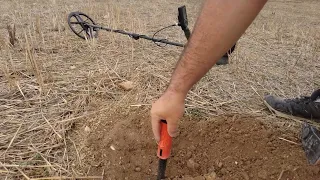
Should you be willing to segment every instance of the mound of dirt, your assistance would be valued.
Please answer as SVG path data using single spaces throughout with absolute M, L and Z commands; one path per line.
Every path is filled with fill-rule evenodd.
M 251 117 L 231 116 L 233 117 L 222 117 L 206 120 L 184 119 L 180 126 L 180 135 L 173 142 L 172 155 L 168 161 L 166 174 L 169 179 L 190 179 L 201 180 L 224 179 L 242 179 L 246 180 L 253 179 L 270 179 L 283 180 L 292 179 L 315 180 L 320 178 L 320 167 L 308 165 L 299 141 L 298 134 L 289 130 L 283 131 L 281 127 L 267 125 L 256 119 Z M 90 170 L 89 174 L 101 174 L 104 170 L 104 175 L 105 179 L 128 179 L 132 180 L 149 179 L 156 179 L 158 162 L 156 154 L 157 144 L 153 139 L 148 116 L 141 116 L 139 117 L 128 117 L 116 118 L 112 120 L 106 120 L 99 124 L 95 130 L 91 131 L 86 142 L 87 151 L 85 160 L 90 166 Z

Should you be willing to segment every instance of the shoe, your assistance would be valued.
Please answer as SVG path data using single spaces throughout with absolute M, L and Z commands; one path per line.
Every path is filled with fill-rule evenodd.
M 224 56 L 220 58 L 216 63 L 216 65 L 224 65 L 229 64 L 229 55 L 235 50 L 236 44 L 234 44 L 228 51 L 228 52 L 223 55 Z
M 266 105 L 270 110 L 271 111 L 281 116 L 285 114 L 286 115 L 290 116 L 306 118 L 306 119 L 315 121 L 319 123 L 320 121 L 320 102 L 317 101 L 320 97 L 320 89 L 316 91 L 309 97 L 304 97 L 292 99 L 285 99 L 278 97 L 270 95 L 265 96 L 264 101 Z
M 301 136 L 302 144 L 304 150 L 308 161 L 310 164 L 315 165 L 320 164 L 320 133 L 318 129 L 317 129 L 313 126 L 309 125 L 306 123 L 304 123 L 302 127 L 302 132 Z
M 216 63 L 216 65 L 225 65 L 229 63 L 229 59 L 228 61 L 229 57 L 227 57 L 223 56 L 223 57 L 219 59 Z

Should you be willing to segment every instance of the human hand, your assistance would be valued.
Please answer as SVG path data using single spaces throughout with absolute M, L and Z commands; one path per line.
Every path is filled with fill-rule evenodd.
M 151 120 L 152 128 L 154 135 L 155 138 L 157 142 L 160 141 L 160 121 L 162 120 L 166 120 L 167 122 L 168 130 L 168 134 L 172 137 L 173 137 L 177 136 L 178 132 L 178 123 L 180 119 L 183 115 L 185 107 L 185 99 L 186 95 L 170 91 L 166 91 L 158 100 L 153 103 L 151 111 Z

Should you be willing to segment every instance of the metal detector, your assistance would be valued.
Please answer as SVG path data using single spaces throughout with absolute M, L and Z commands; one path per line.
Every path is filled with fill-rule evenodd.
M 155 33 L 152 37 L 150 37 L 146 35 L 136 34 L 138 33 L 127 32 L 123 30 L 108 28 L 110 27 L 105 27 L 98 25 L 87 15 L 81 12 L 71 12 L 68 17 L 68 23 L 72 31 L 78 36 L 83 39 L 86 39 L 97 38 L 99 29 L 100 30 L 104 30 L 110 32 L 118 33 L 120 34 L 127 35 L 132 38 L 136 40 L 140 39 L 144 39 L 152 41 L 156 43 L 160 43 L 167 44 L 175 46 L 184 47 L 184 44 L 179 43 L 170 41 L 167 40 L 162 38 L 163 39 L 154 38 L 155 35 L 162 30 L 166 29 L 167 28 L 176 26 L 180 26 L 181 28 L 184 32 L 187 39 L 190 37 L 190 31 L 188 27 L 188 21 L 186 12 L 186 8 L 187 7 L 183 6 L 178 8 L 178 18 L 179 22 L 178 24 L 174 24 L 161 29 Z
M 184 47 L 185 45 L 177 42 L 173 42 L 168 40 L 164 38 L 155 38 L 156 34 L 165 29 L 176 26 L 180 26 L 187 40 L 190 38 L 191 33 L 188 27 L 188 20 L 187 15 L 186 6 L 182 6 L 178 8 L 178 24 L 174 24 L 160 29 L 160 30 L 156 31 L 152 37 L 135 33 L 129 32 L 122 30 L 118 29 L 114 29 L 96 24 L 94 20 L 87 15 L 81 12 L 71 12 L 68 17 L 68 24 L 72 31 L 79 37 L 83 39 L 87 39 L 98 38 L 98 30 L 104 30 L 108 32 L 118 33 L 120 34 L 127 35 L 132 38 L 136 40 L 143 39 L 153 41 L 157 45 L 161 47 L 167 45 L 171 45 L 180 47 Z M 216 63 L 219 64 L 228 64 L 228 54 L 230 54 L 234 51 L 235 45 Z

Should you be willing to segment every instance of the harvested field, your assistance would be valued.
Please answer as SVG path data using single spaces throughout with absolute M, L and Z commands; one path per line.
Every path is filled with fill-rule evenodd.
M 166 87 L 175 64 L 183 48 L 168 46 L 161 48 L 148 41 L 142 40 L 134 40 L 126 36 L 100 31 L 97 39 L 88 41 L 80 39 L 71 32 L 67 23 L 67 17 L 70 12 L 79 11 L 86 13 L 98 23 L 118 29 L 151 35 L 159 29 L 176 22 L 177 8 L 186 4 L 191 30 L 201 6 L 201 1 L 182 0 L 157 2 L 144 0 L 131 1 L 127 0 L 109 1 L 93 0 L 68 1 L 56 0 L 42 1 L 38 0 L 10 1 L 0 0 L 0 113 L 0 179 L 81 179 L 155 179 L 157 160 L 156 153 L 157 145 L 153 139 L 148 116 L 152 101 L 159 97 Z M 181 121 L 180 136 L 174 139 L 173 152 L 168 164 L 167 174 L 169 179 L 312 179 L 320 179 L 320 167 L 308 165 L 300 142 L 300 122 L 276 117 L 263 105 L 262 98 L 264 94 L 272 94 L 288 98 L 309 94 L 320 86 L 320 2 L 316 0 L 301 1 L 297 0 L 270 0 L 261 13 L 241 38 L 235 52 L 231 57 L 230 64 L 226 66 L 216 66 L 190 91 L 187 100 L 185 117 Z M 161 32 L 157 36 L 182 43 L 186 42 L 182 31 L 176 27 Z M 119 83 L 133 81 L 133 88 L 127 91 L 120 87 Z

